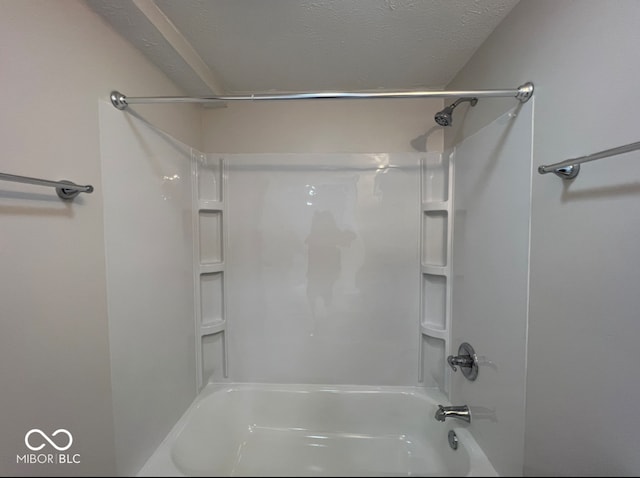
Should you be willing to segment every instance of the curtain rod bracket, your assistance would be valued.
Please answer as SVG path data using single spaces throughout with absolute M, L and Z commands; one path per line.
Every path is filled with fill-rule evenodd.
M 534 86 L 532 82 L 528 82 L 518 87 L 518 92 L 515 97 L 522 103 L 526 103 L 532 96 L 534 91 Z
M 120 110 L 125 110 L 128 106 L 128 104 L 126 100 L 126 96 L 115 90 L 111 92 L 110 97 L 111 102 L 114 107 Z

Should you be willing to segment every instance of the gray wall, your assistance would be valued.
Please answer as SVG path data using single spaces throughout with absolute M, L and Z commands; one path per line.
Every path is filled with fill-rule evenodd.
M 442 129 L 433 123 L 433 115 L 443 107 L 443 99 L 391 99 L 382 101 L 367 100 L 256 102 L 230 102 L 226 108 L 214 109 L 205 109 L 203 113 L 204 151 L 220 153 L 318 153 L 331 152 L 348 153 L 442 151 L 443 138 Z
M 640 372 L 634 340 L 640 337 L 640 293 L 640 256 L 637 250 L 640 228 L 637 213 L 640 202 L 640 153 L 636 152 L 584 165 L 579 177 L 572 183 L 564 183 L 553 175 L 542 176 L 534 173 L 532 184 L 532 221 L 526 412 L 525 475 L 562 475 L 638 474 L 640 470 L 637 435 L 640 418 L 636 405 L 640 391 Z M 499 26 L 447 88 L 493 88 L 514 87 L 528 80 L 536 85 L 533 152 L 533 167 L 640 140 L 637 107 L 640 97 L 636 84 L 640 73 L 640 1 L 614 1 L 522 0 Z M 456 116 L 456 125 L 445 133 L 445 144 L 452 144 L 480 129 L 513 105 L 512 99 L 480 101 L 476 107 Z
M 183 94 L 157 68 L 115 33 L 83 2 L 74 0 L 30 1 L 0 1 L 0 63 L 3 91 L 0 119 L 1 172 L 55 179 L 66 179 L 95 186 L 95 193 L 79 197 L 70 205 L 59 200 L 52 189 L 4 182 L 0 184 L 0 354 L 0 475 L 109 475 L 115 472 L 108 335 L 101 170 L 98 113 L 99 99 L 105 100 L 112 89 L 147 94 Z M 49 434 L 61 427 L 73 433 L 73 446 L 65 453 L 81 455 L 80 465 L 16 464 L 16 454 L 28 453 L 24 440 L 26 431 L 37 427 Z M 200 114 L 193 106 L 139 108 L 150 121 L 197 148 L 200 137 Z

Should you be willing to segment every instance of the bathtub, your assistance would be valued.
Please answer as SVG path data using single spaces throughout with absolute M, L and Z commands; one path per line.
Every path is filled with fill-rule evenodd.
M 436 422 L 434 415 L 438 403 L 448 403 L 439 392 L 413 387 L 388 387 L 246 384 L 208 384 L 140 471 L 138 476 L 423 476 L 498 476 L 485 455 L 461 422 Z M 460 442 L 457 451 L 450 448 L 446 434 L 454 428 Z

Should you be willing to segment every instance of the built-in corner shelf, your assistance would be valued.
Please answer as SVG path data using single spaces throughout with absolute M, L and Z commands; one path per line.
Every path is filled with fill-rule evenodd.
M 453 171 L 451 158 L 447 154 L 429 153 L 421 162 L 421 213 L 420 270 L 421 274 L 419 330 L 422 337 L 420 344 L 419 383 L 425 383 L 425 362 L 429 368 L 431 376 L 444 393 L 449 394 L 449 375 L 445 367 L 434 371 L 435 363 L 446 364 L 446 357 L 449 353 L 450 345 L 450 303 L 451 299 L 450 282 L 451 249 L 452 241 L 452 203 Z
M 222 362 L 223 376 L 228 377 L 227 367 L 228 363 L 226 340 L 226 328 L 225 271 L 225 247 L 226 243 L 224 222 L 226 217 L 224 197 L 226 192 L 225 182 L 226 178 L 224 161 L 192 150 L 192 214 L 194 245 L 193 249 L 194 293 L 195 307 L 197 382 L 199 389 L 209 377 L 204 376 L 205 353 L 203 344 L 204 338 L 220 334 L 222 339 L 220 359 L 213 357 L 215 364 Z M 217 351 L 213 354 L 217 357 Z M 208 354 L 212 353 L 209 349 Z
M 423 212 L 436 212 L 440 211 L 447 212 L 449 211 L 449 201 L 430 201 L 422 203 L 422 208 Z
M 220 262 L 222 263 L 203 264 L 199 264 L 199 273 L 200 275 L 209 274 L 219 273 L 224 271 L 224 263 Z
M 422 275 L 423 274 L 435 275 L 448 277 L 449 273 L 449 269 L 448 266 L 425 265 L 423 264 L 421 268 Z
M 212 335 L 219 333 L 224 331 L 226 327 L 226 320 L 219 320 L 210 323 L 204 324 L 200 326 L 200 333 L 201 337 Z
M 423 323 L 422 323 L 420 327 L 422 334 L 430 337 L 439 339 L 444 340 L 448 340 L 448 336 L 449 332 L 445 329 L 440 329 L 436 327 Z
M 207 211 L 211 212 L 218 211 L 224 211 L 224 202 L 216 200 L 198 200 L 198 211 Z

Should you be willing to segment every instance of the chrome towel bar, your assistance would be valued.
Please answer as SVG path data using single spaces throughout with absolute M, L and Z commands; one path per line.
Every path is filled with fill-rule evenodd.
M 58 181 L 54 181 L 15 175 L 3 173 L 0 173 L 0 180 L 37 185 L 53 187 L 56 188 L 57 195 L 64 200 L 72 200 L 81 192 L 92 193 L 94 188 L 90 185 L 77 185 L 69 181 L 64 180 Z
M 580 164 L 604 158 L 629 152 L 640 149 L 640 142 L 636 142 L 618 147 L 605 150 L 589 155 L 579 157 L 574 159 L 570 159 L 550 165 L 543 165 L 538 168 L 538 172 L 541 174 L 546 174 L 552 172 L 563 179 L 567 180 L 575 178 L 578 174 L 580 170 Z

